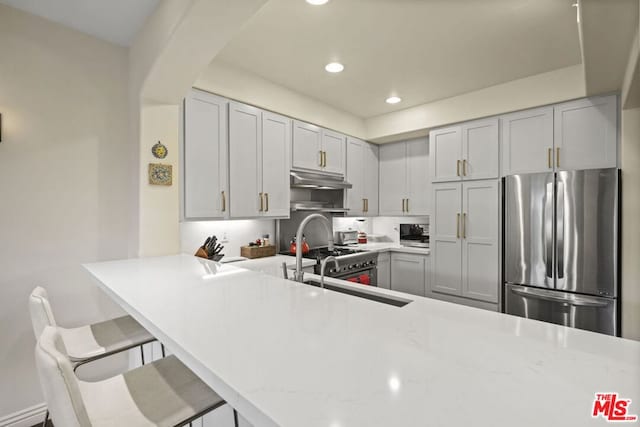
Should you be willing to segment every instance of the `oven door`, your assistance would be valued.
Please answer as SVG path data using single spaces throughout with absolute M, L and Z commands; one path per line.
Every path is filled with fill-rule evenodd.
M 339 273 L 335 275 L 331 275 L 331 277 L 338 279 L 360 284 L 372 286 L 377 286 L 377 269 L 375 266 L 373 267 L 361 270 L 345 272 L 346 273 Z

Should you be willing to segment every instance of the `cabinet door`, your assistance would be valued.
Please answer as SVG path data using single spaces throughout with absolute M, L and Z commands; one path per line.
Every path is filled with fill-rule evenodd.
M 499 121 L 496 117 L 491 119 L 483 120 L 462 124 L 462 158 L 463 162 L 461 174 L 464 180 L 497 178 L 500 176 L 499 163 Z
M 388 252 L 384 252 L 378 254 L 377 269 L 377 286 L 381 288 L 391 289 L 391 254 Z
M 461 295 L 462 289 L 462 280 L 461 269 L 462 265 L 461 238 L 461 223 L 462 219 L 461 204 L 461 183 L 435 183 L 433 187 L 433 213 L 430 223 L 430 230 L 431 268 L 432 274 L 431 287 L 432 291 L 457 295 Z
M 255 217 L 261 214 L 263 201 L 261 200 L 262 186 L 261 180 L 262 174 L 261 149 L 260 147 L 262 138 L 261 111 L 257 108 L 242 104 L 231 102 L 229 109 L 229 149 L 230 161 L 229 166 L 230 188 L 230 215 L 234 218 L 240 218 Z
M 427 139 L 423 138 L 406 142 L 407 170 L 407 192 L 406 215 L 428 215 L 430 211 L 431 184 L 429 176 L 429 144 Z
M 554 122 L 555 132 L 554 139 L 556 150 L 555 155 L 556 170 L 572 170 L 602 168 L 612 168 L 617 166 L 617 97 L 613 95 L 583 99 L 554 106 Z
M 461 130 L 460 125 L 448 128 L 440 129 L 430 132 L 429 138 L 430 150 L 430 177 L 432 182 L 459 181 L 461 177 L 462 147 L 461 142 Z
M 185 219 L 200 219 L 223 218 L 227 215 L 228 207 L 224 200 L 228 201 L 227 176 L 228 161 L 227 142 L 227 100 L 208 93 L 193 89 L 185 100 L 184 111 L 183 170 L 183 213 Z
M 462 245 L 462 296 L 494 303 L 498 303 L 499 275 L 499 258 L 498 235 L 499 219 L 498 180 L 489 180 L 487 181 L 464 182 L 462 188 L 463 192 Z
M 366 216 L 377 216 L 379 211 L 379 148 L 377 145 L 366 143 L 364 147 L 364 197 L 366 200 Z
M 379 187 L 379 211 L 380 215 L 398 216 L 404 215 L 404 200 L 406 197 L 407 176 L 406 171 L 406 144 L 402 142 L 399 143 L 387 144 L 380 146 Z
M 321 149 L 321 128 L 310 124 L 293 120 L 292 168 L 320 171 L 322 169 L 320 161 L 321 159 L 320 153 Z
M 501 117 L 502 169 L 502 176 L 517 174 L 553 171 L 553 107 L 545 107 L 511 114 Z
M 262 157 L 262 191 L 264 195 L 264 207 L 263 216 L 274 217 L 289 217 L 290 213 L 290 157 L 291 135 L 291 120 L 279 115 L 264 111 L 262 111 L 262 143 L 261 147 Z
M 391 255 L 391 289 L 395 291 L 403 292 L 414 295 L 425 296 L 425 256 L 421 255 L 393 253 Z
M 346 190 L 346 203 L 345 207 L 349 209 L 348 216 L 362 216 L 365 210 L 364 191 L 364 165 L 363 161 L 364 157 L 365 142 L 354 138 L 347 138 L 347 157 L 346 180 L 352 184 L 352 188 Z
M 323 168 L 324 172 L 344 175 L 345 171 L 346 155 L 346 137 L 341 134 L 327 130 L 322 130 L 322 150 L 324 151 L 325 159 L 324 157 L 325 164 Z

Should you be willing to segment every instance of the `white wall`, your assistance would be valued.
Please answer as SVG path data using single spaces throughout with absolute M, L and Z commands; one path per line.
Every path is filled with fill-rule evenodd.
M 62 325 L 76 325 L 109 317 L 121 312 L 92 283 L 79 264 L 89 261 L 126 257 L 130 202 L 128 190 L 131 180 L 128 158 L 127 57 L 126 50 L 5 6 L 0 5 L 0 113 L 2 117 L 2 141 L 0 145 L 0 194 L 2 198 L 0 215 L 0 385 L 0 426 L 7 415 L 42 402 L 33 356 L 35 342 L 27 310 L 27 296 L 35 285 L 45 285 L 50 292 L 55 314 Z
M 464 121 L 560 102 L 585 96 L 584 74 L 581 64 L 516 80 L 445 99 L 366 119 L 367 140 L 377 142 L 390 142 L 408 138 L 426 135 L 428 129 Z
M 366 138 L 364 123 L 362 119 L 344 111 L 335 108 L 314 99 L 281 86 L 248 72 L 214 60 L 203 72 L 194 85 L 195 87 L 243 102 L 334 130 L 359 138 Z
M 640 107 L 635 109 L 622 111 L 622 142 L 621 146 L 622 174 L 622 326 L 622 335 L 627 338 L 640 340 L 640 201 Z

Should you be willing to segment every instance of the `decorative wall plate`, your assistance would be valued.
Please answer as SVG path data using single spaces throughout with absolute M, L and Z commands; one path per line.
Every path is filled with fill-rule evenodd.
M 163 185 L 168 186 L 172 185 L 172 165 L 163 164 L 155 163 L 150 163 L 148 172 L 149 180 L 149 184 L 154 185 Z
M 152 153 L 155 157 L 159 159 L 163 159 L 167 156 L 168 152 L 167 146 L 163 145 L 159 140 L 152 148 Z

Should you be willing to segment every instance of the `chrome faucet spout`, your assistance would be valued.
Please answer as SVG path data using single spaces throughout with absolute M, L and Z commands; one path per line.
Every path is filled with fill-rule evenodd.
M 332 225 L 330 221 L 323 215 L 315 213 L 308 216 L 300 223 L 296 235 L 296 270 L 294 274 L 294 280 L 298 282 L 303 282 L 302 259 L 302 241 L 305 228 L 309 222 L 315 219 L 319 220 L 324 226 L 327 232 L 328 238 L 327 237 L 328 248 L 331 252 L 334 247 Z
M 324 289 L 325 269 L 328 262 L 333 262 L 335 266 L 336 270 L 337 269 L 339 268 L 339 264 L 337 259 L 333 256 L 329 256 L 325 258 L 324 258 L 321 265 L 321 270 L 320 287 Z

